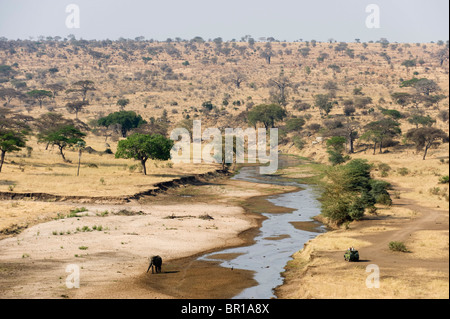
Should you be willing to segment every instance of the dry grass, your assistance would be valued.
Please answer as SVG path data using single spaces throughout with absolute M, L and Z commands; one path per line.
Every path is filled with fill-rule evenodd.
M 405 244 L 411 251 L 411 258 L 429 259 L 433 259 L 437 257 L 442 258 L 449 258 L 449 231 L 419 231 L 414 233 L 411 237 Z
M 351 157 L 368 159 L 376 168 L 379 163 L 387 163 L 391 168 L 387 176 L 381 177 L 381 171 L 373 171 L 374 178 L 381 178 L 393 184 L 395 188 L 392 192 L 392 197 L 403 202 L 413 201 L 411 207 L 396 206 L 390 207 L 379 207 L 376 217 L 371 215 L 372 221 L 352 222 L 347 230 L 342 229 L 322 234 L 307 243 L 303 249 L 294 255 L 294 259 L 286 268 L 286 285 L 280 288 L 280 298 L 361 298 L 365 299 L 400 298 L 448 298 L 448 258 L 448 248 L 449 238 L 448 230 L 429 230 L 412 228 L 410 232 L 402 231 L 409 223 L 426 217 L 428 213 L 424 208 L 429 207 L 440 212 L 432 222 L 433 227 L 448 228 L 448 202 L 443 195 L 432 195 L 427 190 L 433 187 L 444 187 L 439 182 L 439 176 L 448 175 L 448 165 L 441 163 L 439 158 L 448 154 L 448 144 L 434 150 L 434 154 L 424 161 L 418 156 L 393 152 L 374 156 L 366 154 L 357 154 Z M 380 269 L 380 289 L 367 288 L 365 282 L 368 275 L 364 268 L 370 263 L 383 265 Z M 409 253 L 393 253 L 388 251 L 387 243 L 403 233 L 408 237 L 404 242 Z M 360 258 L 370 260 L 363 263 L 345 263 L 341 257 L 348 246 L 353 246 L 360 250 Z M 403 176 L 397 173 L 398 168 L 407 167 L 410 173 Z M 434 266 L 426 261 L 438 262 Z
M 259 43 L 241 55 L 235 49 L 230 56 L 215 53 L 213 44 L 196 44 L 197 49 L 187 49 L 184 43 L 172 43 L 182 53 L 179 58 L 172 57 L 165 52 L 152 56 L 153 60 L 144 65 L 142 56 L 149 56 L 148 47 L 166 47 L 165 43 L 147 43 L 127 52 L 128 59 L 122 59 L 119 46 L 95 47 L 95 51 L 110 55 L 109 59 L 95 60 L 81 48 L 78 54 L 74 53 L 74 45 L 46 47 L 46 56 L 21 50 L 11 56 L 5 51 L 0 52 L 2 63 L 10 65 L 18 61 L 20 72 L 15 79 L 27 82 L 27 90 L 44 88 L 47 83 L 64 83 L 68 89 L 72 83 L 81 79 L 89 79 L 95 82 L 97 90 L 88 94 L 90 105 L 78 117 L 86 123 L 120 109 L 116 104 L 118 98 L 129 98 L 130 104 L 124 109 L 136 111 L 147 120 L 151 117 L 159 118 L 166 109 L 170 120 L 169 130 L 188 115 L 192 119 L 202 119 L 202 127 L 246 127 L 245 112 L 251 105 L 269 102 L 270 90 L 268 80 L 279 76 L 282 71 L 295 86 L 289 90 L 287 110 L 291 116 L 303 116 L 307 118 L 306 125 L 325 122 L 316 107 L 303 112 L 293 108 L 297 100 L 313 105 L 313 95 L 327 93 L 323 86 L 328 80 L 337 83 L 336 101 L 340 104 L 330 112 L 330 118 L 343 113 L 342 101 L 352 99 L 354 87 L 362 87 L 363 93 L 374 101 L 365 109 L 357 109 L 353 119 L 360 121 L 361 128 L 379 115 L 379 107 L 399 110 L 406 115 L 414 112 L 415 108 L 400 108 L 390 97 L 391 92 L 413 92 L 413 88 L 399 88 L 400 83 L 415 76 L 433 79 L 443 89 L 439 93 L 447 96 L 439 105 L 428 108 L 419 108 L 436 120 L 439 110 L 448 109 L 448 62 L 441 68 L 434 54 L 442 48 L 435 44 L 417 45 L 404 43 L 384 49 L 377 43 L 369 43 L 365 49 L 362 44 L 350 43 L 348 47 L 354 51 L 355 59 L 334 51 L 334 45 L 327 43 L 317 43 L 306 57 L 301 56 L 298 49 L 306 47 L 306 43 L 271 43 L 276 55 L 269 66 L 259 55 L 265 44 Z M 370 248 L 370 236 L 377 236 L 401 230 L 402 222 L 413 221 L 423 215 L 403 207 L 379 208 L 378 220 L 366 227 L 358 227 L 358 223 L 351 224 L 349 229 L 322 234 L 308 244 L 288 266 L 294 271 L 286 273 L 288 282 L 284 296 L 290 298 L 448 298 L 448 273 L 430 270 L 420 264 L 421 259 L 427 260 L 434 256 L 448 263 L 448 231 L 415 231 L 406 243 L 412 253 L 404 258 L 408 264 L 402 269 L 387 268 L 382 271 L 382 286 L 378 289 L 367 289 L 365 285 L 367 274 L 364 267 L 343 262 L 341 251 L 350 246 Z M 67 156 L 73 163 L 64 163 L 54 149 L 47 151 L 32 139 L 28 144 L 34 148 L 31 157 L 26 157 L 26 151 L 7 155 L 7 161 L 0 176 L 0 191 L 57 193 L 62 195 L 121 196 L 149 189 L 155 183 L 186 175 L 201 173 L 217 168 L 210 165 L 186 164 L 169 167 L 166 163 L 148 162 L 149 177 L 139 173 L 139 164 L 132 160 L 115 159 L 113 155 L 83 153 L 80 177 L 76 176 L 77 152 L 67 151 Z M 388 153 L 372 155 L 371 146 L 358 141 L 353 158 L 363 158 L 376 165 L 384 162 L 392 168 L 385 177 L 375 170 L 374 177 L 385 179 L 397 187 L 394 195 L 406 200 L 414 200 L 419 205 L 443 211 L 437 222 L 448 225 L 448 185 L 438 184 L 439 176 L 449 175 L 448 160 L 448 144 L 430 150 L 426 161 L 413 148 L 401 139 L 400 146 L 387 148 Z M 27 222 L 27 218 L 42 218 L 70 208 L 51 203 L 4 202 L 0 206 L 2 223 Z M 304 135 L 305 147 L 300 151 L 292 144 L 291 133 L 280 146 L 281 152 L 301 155 L 323 163 L 327 163 L 326 143 L 311 144 L 323 133 L 319 131 Z M 67 102 L 65 93 L 61 92 L 54 100 L 46 102 L 42 109 L 16 101 L 11 102 L 11 110 L 36 117 L 51 109 L 73 119 L 64 106 Z M 225 79 L 236 69 L 248 77 L 239 90 Z M 107 147 L 104 138 L 88 134 L 87 145 L 102 153 Z M 424 60 L 425 64 L 409 70 L 401 66 L 401 62 L 411 57 Z M 284 172 L 290 177 L 308 177 L 308 171 L 301 169 Z M 201 111 L 204 101 L 211 101 L 217 107 L 210 113 Z M 164 65 L 170 67 L 177 76 L 176 80 L 165 79 Z M 119 137 L 114 134 L 107 142 L 114 153 Z M 401 127 L 403 134 L 413 126 L 402 118 Z M 52 66 L 61 70 L 53 75 L 41 75 Z M 246 188 L 223 191 L 229 195 L 244 193 Z M 447 124 L 438 119 L 435 126 L 448 132 Z M 316 60 L 320 53 L 328 53 L 330 57 L 321 63 Z M 341 72 L 335 74 L 329 67 L 330 63 L 341 66 Z M 381 56 L 382 52 L 389 54 L 392 63 L 388 64 Z M 400 175 L 400 169 L 408 168 L 408 174 Z M 241 106 L 233 106 L 233 101 L 242 101 Z M 222 104 L 226 96 L 229 102 L 228 107 Z M 364 55 L 368 60 L 359 60 L 357 55 Z M 30 80 L 25 79 L 26 72 L 34 77 Z M 393 225 L 389 224 L 390 219 L 401 223 Z M 187 60 L 191 64 L 186 67 L 181 64 Z M 137 170 L 129 171 L 134 164 Z M 248 46 L 244 42 L 236 46 Z M 11 87 L 7 82 L 3 87 Z M 306 67 L 312 70 L 307 74 Z M 368 113 L 370 107 L 375 111 Z
M 69 214 L 70 210 L 77 208 L 70 204 L 61 204 L 27 201 L 8 201 L 4 200 L 0 202 L 1 219 L 0 217 L 0 231 L 8 232 L 13 231 L 18 227 L 27 227 L 37 223 L 44 222 L 56 218 L 58 214 L 65 215 Z
M 1 181 L 0 190 L 23 193 L 30 192 L 38 192 L 62 195 L 91 196 L 117 196 L 132 195 L 136 193 L 154 188 L 154 184 L 188 175 L 201 174 L 218 169 L 218 165 L 206 164 L 174 164 L 169 161 L 155 161 L 149 160 L 147 164 L 148 176 L 143 176 L 140 162 L 132 160 L 116 159 L 113 154 L 94 154 L 82 153 L 80 176 L 77 176 L 78 152 L 67 150 L 66 157 L 73 163 L 64 163 L 56 150 L 45 150 L 45 146 L 32 141 L 27 143 L 34 148 L 31 157 L 26 157 L 25 151 L 8 155 L 7 161 L 1 174 Z M 103 151 L 104 149 L 94 147 L 99 143 L 98 138 L 90 137 L 87 144 L 97 150 Z

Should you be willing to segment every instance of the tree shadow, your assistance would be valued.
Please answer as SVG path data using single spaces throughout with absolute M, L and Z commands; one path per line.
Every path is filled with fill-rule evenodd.
M 11 185 L 15 185 L 16 183 L 16 182 L 8 180 L 0 180 L 0 185 L 4 185 L 8 186 Z

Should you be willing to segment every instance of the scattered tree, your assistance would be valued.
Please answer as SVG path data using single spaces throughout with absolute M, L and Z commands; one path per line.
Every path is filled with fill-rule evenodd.
M 374 150 L 373 154 L 375 154 L 377 145 L 379 145 L 380 153 L 382 152 L 383 143 L 388 140 L 393 138 L 401 134 L 400 123 L 390 118 L 383 118 L 383 119 L 376 121 L 371 122 L 365 126 L 365 131 L 361 138 L 361 139 L 371 141 L 374 143 Z
M 430 115 L 424 116 L 416 114 L 409 119 L 408 118 L 408 122 L 416 126 L 417 129 L 421 124 L 424 127 L 428 127 L 433 125 L 436 121 L 429 116 Z
M 262 104 L 254 107 L 248 112 L 248 120 L 251 125 L 255 126 L 259 122 L 263 123 L 266 129 L 274 127 L 276 121 L 280 121 L 286 117 L 286 111 L 280 106 L 276 104 Z
M 232 82 L 235 85 L 236 89 L 239 89 L 241 85 L 242 82 L 246 80 L 246 79 L 245 75 L 238 71 L 239 70 L 234 70 L 232 74 L 231 74 L 229 78 L 231 83 Z
M 4 106 L 8 105 L 11 101 L 11 100 L 15 98 L 19 98 L 23 95 L 19 92 L 12 88 L 0 88 L 0 99 L 2 99 L 6 101 L 4 105 Z
M 147 135 L 138 133 L 134 133 L 124 140 L 119 141 L 117 151 L 115 155 L 116 158 L 132 158 L 141 162 L 145 176 L 147 174 L 146 167 L 146 162 L 148 159 L 159 160 L 168 160 L 170 157 L 170 152 L 173 145 L 173 141 L 157 134 L 153 135 Z
M 70 102 L 66 104 L 66 106 L 67 110 L 71 113 L 75 113 L 77 120 L 78 118 L 78 114 L 85 106 L 89 104 L 87 101 L 73 101 L 75 102 Z
M 125 98 L 122 98 L 118 100 L 116 104 L 120 107 L 121 110 L 123 110 L 127 104 L 128 105 L 130 102 L 130 100 Z
M 429 96 L 430 94 L 440 90 L 440 88 L 435 81 L 427 79 L 423 78 L 425 79 L 421 79 L 415 83 L 414 88 L 416 89 L 417 93 L 422 94 Z
M 314 96 L 314 102 L 315 106 L 319 108 L 321 116 L 323 116 L 323 111 L 325 114 L 326 117 L 331 111 L 333 107 L 333 105 L 328 94 L 318 94 Z
M 120 111 L 112 113 L 105 117 L 99 119 L 98 124 L 102 126 L 109 127 L 109 126 L 119 124 L 120 126 L 122 137 L 126 137 L 128 132 L 133 129 L 138 127 L 141 125 L 146 123 L 146 121 L 142 119 L 141 115 L 137 115 L 134 111 Z
M 326 173 L 328 183 L 324 186 L 324 191 L 321 197 L 322 207 L 322 214 L 333 222 L 337 223 L 338 225 L 348 221 L 358 220 L 363 217 L 366 208 L 374 207 L 375 203 L 380 203 L 390 205 L 391 201 L 389 194 L 387 191 L 390 185 L 383 181 L 379 181 L 372 179 L 370 174 L 372 167 L 366 160 L 359 159 L 355 159 L 344 165 L 333 166 Z
M 62 125 L 60 126 L 54 126 L 44 132 L 38 133 L 38 142 L 45 143 L 48 145 L 56 145 L 64 162 L 68 162 L 65 156 L 64 151 L 65 148 L 74 146 L 81 142 L 84 142 L 83 138 L 87 135 L 72 125 Z
M 41 109 L 42 107 L 43 102 L 46 98 L 50 98 L 53 96 L 52 93 L 52 92 L 45 90 L 33 90 L 28 92 L 27 91 L 27 95 L 32 98 L 37 100 L 39 103 Z
M 74 88 L 68 90 L 65 92 L 70 93 L 74 92 L 80 94 L 83 102 L 87 100 L 87 92 L 96 90 L 95 86 L 93 81 L 89 80 L 82 80 L 74 83 L 73 84 Z
M 432 145 L 436 145 L 440 143 L 439 141 L 445 142 L 444 141 L 448 140 L 447 134 L 442 130 L 437 128 L 431 127 L 424 127 L 420 128 L 410 129 L 405 136 L 415 144 L 418 151 L 424 149 L 423 161 L 425 160 L 428 150 Z
M 284 106 L 288 105 L 287 104 L 287 88 L 291 86 L 291 83 L 288 77 L 282 75 L 278 78 L 272 79 L 269 80 L 269 85 L 273 86 L 277 89 L 277 93 L 272 93 L 272 98 L 274 103 Z
M 4 129 L 0 128 L 0 171 L 1 173 L 4 162 L 6 154 L 10 152 L 18 151 L 26 145 L 25 131 L 18 131 L 10 129 Z
M 326 143 L 327 147 L 327 152 L 329 155 L 329 161 L 333 164 L 331 165 L 336 165 L 341 164 L 348 160 L 349 158 L 348 156 L 344 156 L 343 153 L 345 149 L 346 138 L 341 136 L 334 136 L 329 139 L 328 139 Z

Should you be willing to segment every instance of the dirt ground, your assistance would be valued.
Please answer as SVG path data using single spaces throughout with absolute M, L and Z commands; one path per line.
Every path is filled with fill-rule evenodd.
M 449 298 L 449 219 L 448 200 L 444 194 L 449 190 L 443 185 L 438 183 L 438 177 L 448 174 L 448 165 L 441 163 L 440 158 L 448 158 L 448 145 L 434 151 L 433 156 L 425 162 L 418 156 L 410 154 L 384 154 L 369 158 L 372 163 L 386 163 L 391 166 L 391 170 L 385 179 L 393 184 L 391 195 L 394 204 L 390 207 L 379 207 L 376 215 L 367 214 L 363 220 L 351 223 L 348 227 L 321 234 L 306 244 L 300 251 L 293 255 L 293 259 L 286 267 L 284 284 L 277 288 L 277 297 L 296 299 L 300 298 L 323 299 L 333 298 L 346 299 L 382 299 L 403 298 L 408 299 L 431 298 Z M 345 262 L 343 256 L 346 249 L 353 246 L 360 252 L 360 262 Z M 408 252 L 390 251 L 389 246 L 390 241 L 403 242 Z M 379 271 L 379 288 L 373 287 L 375 271 Z M 409 173 L 405 175 L 397 173 L 397 168 L 408 167 Z M 435 195 L 430 192 L 440 188 L 440 193 Z M 375 178 L 381 178 L 378 171 L 374 171 Z
M 205 185 L 182 187 L 157 196 L 147 198 L 124 205 L 83 205 L 84 209 L 74 217 L 61 218 L 39 223 L 24 230 L 20 234 L 0 240 L 0 298 L 230 298 L 246 287 L 253 285 L 252 273 L 248 271 L 224 269 L 213 263 L 196 261 L 199 254 L 251 242 L 261 218 L 240 207 L 240 203 L 249 197 L 287 191 L 291 188 L 222 179 Z M 148 257 L 159 254 L 163 259 L 162 273 L 147 275 Z M 73 273 L 65 268 L 73 264 L 80 270 L 80 289 L 66 287 L 66 279 Z M 53 205 L 68 205 L 59 203 Z

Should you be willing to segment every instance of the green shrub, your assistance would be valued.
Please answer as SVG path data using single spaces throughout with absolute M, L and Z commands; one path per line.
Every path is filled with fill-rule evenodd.
M 409 252 L 408 251 L 406 247 L 403 242 L 394 241 L 390 241 L 392 242 L 389 242 L 389 249 L 393 251 L 405 252 Z
M 371 194 L 374 198 L 376 202 L 377 203 L 390 206 L 392 204 L 392 200 L 387 190 L 391 187 L 391 184 L 385 181 L 377 180 L 371 180 L 370 183 L 371 190 L 370 191 Z
M 286 131 L 286 132 L 299 131 L 302 129 L 305 123 L 305 120 L 302 118 L 292 118 L 288 120 L 287 119 L 285 127 Z
M 320 199 L 322 203 L 322 215 L 339 224 L 349 221 L 359 220 L 363 217 L 366 209 L 374 209 L 375 204 L 392 205 L 392 200 L 387 190 L 391 187 L 388 182 L 372 179 L 370 174 L 372 167 L 366 160 L 356 159 L 344 165 L 334 166 L 327 171 L 327 178 L 330 182 L 326 184 L 325 189 Z
M 439 179 L 439 183 L 442 184 L 449 184 L 449 175 L 444 175 L 446 176 L 441 176 Z
M 440 187 L 433 187 L 429 189 L 430 194 L 433 195 L 440 195 L 441 190 Z
M 295 147 L 297 147 L 297 149 L 302 150 L 306 144 L 306 142 L 299 136 L 295 136 L 292 138 L 293 144 L 294 142 Z
M 392 169 L 391 168 L 388 164 L 384 163 L 380 163 L 378 166 L 378 170 L 381 172 L 381 176 L 383 177 L 387 177 L 388 176 L 388 172 Z
M 359 220 L 363 217 L 365 210 L 366 207 L 363 199 L 361 198 L 357 198 L 350 206 L 348 212 L 348 214 L 351 220 Z
M 402 175 L 400 176 L 405 176 L 409 174 L 409 170 L 405 167 L 403 167 L 398 169 L 397 170 L 398 174 Z

